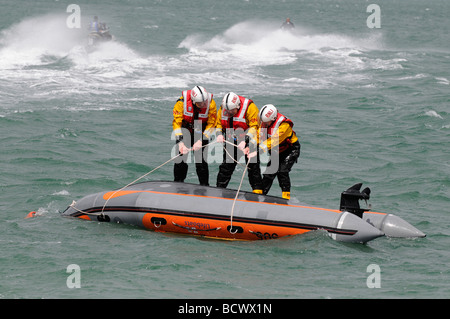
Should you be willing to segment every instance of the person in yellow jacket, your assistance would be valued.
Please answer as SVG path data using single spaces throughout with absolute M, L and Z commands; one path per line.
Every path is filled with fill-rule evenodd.
M 227 188 L 240 156 L 244 155 L 243 151 L 249 144 L 249 140 L 256 138 L 258 127 L 258 109 L 252 100 L 238 95 L 232 92 L 228 92 L 224 97 L 221 105 L 217 114 L 216 126 L 217 142 L 223 143 L 225 139 L 228 143 L 224 143 L 223 148 L 223 161 L 219 168 L 217 179 L 216 187 Z M 262 180 L 261 176 L 259 156 L 248 164 L 248 171 L 249 181 L 254 193 L 262 193 L 261 184 Z M 246 155 L 245 160 L 249 161 Z
M 282 197 L 286 199 L 290 199 L 290 191 L 291 185 L 289 173 L 294 163 L 296 163 L 300 155 L 300 150 L 301 146 L 299 142 L 298 138 L 292 128 L 294 124 L 290 119 L 279 113 L 276 107 L 270 103 L 262 107 L 257 118 L 260 124 L 256 142 L 254 139 L 252 144 L 259 143 L 259 151 L 271 154 L 267 169 L 263 174 L 262 185 L 263 194 L 267 194 L 271 188 L 274 178 L 277 177 L 282 193 Z M 251 152 L 247 147 L 244 152 L 251 158 L 257 155 L 257 151 Z
M 174 181 L 183 182 L 187 176 L 188 166 L 186 162 L 188 154 L 192 146 L 194 154 L 196 170 L 200 185 L 209 185 L 209 168 L 206 159 L 207 152 L 204 149 L 208 143 L 210 135 L 214 132 L 215 128 L 217 107 L 212 94 L 207 92 L 203 86 L 196 86 L 191 90 L 182 91 L 182 96 L 178 99 L 173 109 L 173 129 L 179 153 L 184 154 L 175 160 L 174 169 Z

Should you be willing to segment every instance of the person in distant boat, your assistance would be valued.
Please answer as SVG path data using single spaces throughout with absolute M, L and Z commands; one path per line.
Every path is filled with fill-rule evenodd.
M 290 18 L 286 18 L 286 21 L 281 25 L 281 29 L 284 30 L 291 30 L 295 28 L 294 24 L 290 21 Z
M 258 121 L 260 125 L 257 137 L 259 139 L 251 141 L 251 143 L 259 145 L 257 150 L 270 154 L 270 159 L 267 169 L 263 174 L 262 185 L 263 194 L 266 195 L 269 191 L 272 185 L 274 178 L 277 177 L 282 193 L 282 197 L 286 199 L 290 199 L 290 191 L 291 185 L 289 173 L 294 163 L 296 163 L 300 155 L 300 150 L 301 146 L 295 133 L 292 128 L 294 124 L 290 119 L 279 113 L 276 107 L 270 103 L 262 107 L 258 116 Z M 257 151 L 251 152 L 247 147 L 244 151 L 251 158 L 257 155 Z
M 100 22 L 98 21 L 98 17 L 96 16 L 95 15 L 89 26 L 89 31 L 92 32 L 100 32 L 102 27 Z
M 203 149 L 208 143 L 210 135 L 214 132 L 217 108 L 212 94 L 208 93 L 203 86 L 196 86 L 192 89 L 183 91 L 181 96 L 177 101 L 173 109 L 173 129 L 179 153 L 183 155 L 175 160 L 174 169 L 174 181 L 184 182 L 188 171 L 187 157 L 191 146 L 194 151 L 195 165 L 198 178 L 201 185 L 209 186 L 209 168 L 205 157 L 207 153 Z
M 216 126 L 217 142 L 222 143 L 226 140 L 230 143 L 224 143 L 223 148 L 223 161 L 219 168 L 217 179 L 216 187 L 227 188 L 238 161 L 244 155 L 243 151 L 249 144 L 249 140 L 255 138 L 258 130 L 258 108 L 252 100 L 238 95 L 232 92 L 228 92 L 224 97 L 221 105 L 217 114 Z M 260 168 L 259 155 L 256 160 L 252 160 L 248 165 L 248 171 L 249 181 L 254 193 L 262 194 L 262 181 Z M 249 159 L 245 156 L 246 164 Z
M 94 16 L 93 19 L 89 25 L 89 31 L 91 32 L 104 33 L 108 31 L 108 28 L 105 22 L 99 22 L 98 16 Z

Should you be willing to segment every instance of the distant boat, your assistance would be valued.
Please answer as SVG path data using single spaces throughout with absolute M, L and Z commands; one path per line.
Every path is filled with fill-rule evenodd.
M 114 38 L 110 33 L 108 28 L 104 27 L 106 28 L 98 31 L 93 31 L 89 32 L 88 37 L 88 42 L 87 49 L 89 50 L 93 50 L 101 43 L 112 41 Z
M 341 210 L 328 209 L 295 204 L 288 200 L 273 196 L 261 195 L 243 191 L 236 196 L 237 190 L 219 188 L 186 183 L 163 181 L 153 181 L 134 184 L 116 191 L 106 191 L 89 195 L 70 205 L 61 215 L 68 217 L 76 217 L 92 221 L 123 223 L 141 227 L 158 232 L 179 233 L 228 240 L 265 240 L 297 235 L 316 230 L 325 230 L 335 240 L 345 242 L 365 243 L 380 236 L 399 237 L 426 237 L 423 233 L 399 217 L 390 214 L 370 212 L 366 209 L 361 209 L 358 201 L 369 197 L 370 191 L 367 187 L 363 192 L 359 191 L 361 184 L 357 184 L 341 194 Z

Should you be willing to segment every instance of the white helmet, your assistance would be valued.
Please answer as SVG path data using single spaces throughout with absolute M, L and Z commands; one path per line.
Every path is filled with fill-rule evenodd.
M 277 117 L 277 109 L 274 105 L 270 104 L 267 104 L 262 107 L 258 115 L 258 119 L 259 123 L 267 123 L 272 121 L 276 119 Z
M 240 100 L 238 95 L 232 92 L 226 93 L 223 99 L 222 104 L 224 110 L 231 111 L 235 109 L 239 109 L 240 105 Z
M 208 100 L 208 94 L 204 87 L 200 86 L 195 86 L 191 91 L 191 99 L 193 103 L 194 104 L 198 104 L 196 103 L 203 104 Z M 206 107 L 207 105 L 203 106 L 201 107 Z

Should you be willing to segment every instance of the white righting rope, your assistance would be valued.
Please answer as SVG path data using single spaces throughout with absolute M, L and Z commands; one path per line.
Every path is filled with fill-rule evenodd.
M 115 191 L 114 193 L 110 195 L 108 199 L 106 200 L 101 212 L 103 215 L 103 212 L 109 200 L 109 199 L 113 198 L 115 194 L 119 192 L 133 184 L 152 173 L 165 165 L 183 154 L 179 153 L 179 154 L 173 157 L 157 167 L 143 175 L 137 179 L 132 182 L 131 182 L 120 189 Z
M 90 215 L 98 216 L 102 214 L 98 213 L 89 213 L 81 210 L 75 207 L 76 201 L 73 201 L 69 206 L 76 210 L 77 211 L 83 214 Z
M 241 163 L 234 159 L 234 156 L 231 155 L 226 148 L 225 146 L 224 149 L 228 156 L 235 162 L 240 165 L 244 167 L 244 170 L 241 179 L 240 184 L 235 196 L 232 207 L 230 217 L 230 227 L 229 232 L 233 235 L 237 233 L 238 229 L 236 229 L 233 233 L 233 219 L 235 204 L 241 188 L 244 177 L 248 168 L 248 163 L 249 165 L 250 160 L 247 160 L 247 162 L 245 166 Z M 235 147 L 237 147 L 237 145 L 233 143 L 226 140 L 224 140 L 224 142 L 234 146 Z
M 127 187 L 135 183 L 141 179 L 147 176 L 163 166 L 172 161 L 183 154 L 180 153 L 179 154 L 173 157 L 157 167 L 152 170 L 141 176 L 137 179 L 121 188 L 113 192 L 105 202 L 103 206 L 102 211 L 99 213 L 91 213 L 85 212 L 75 207 L 76 202 L 74 200 L 70 206 L 79 212 L 84 214 L 91 215 L 95 215 L 100 216 L 98 215 L 103 215 L 104 210 L 109 200 L 109 199 L 113 198 L 115 194 L 121 191 Z
M 130 183 L 118 190 L 113 193 L 106 201 L 102 209 L 102 214 L 109 200 L 110 199 L 118 192 L 119 192 L 133 184 L 152 173 L 158 169 L 162 167 L 168 163 L 172 161 L 178 157 L 184 155 L 184 154 L 179 153 L 179 154 L 173 157 L 157 167 Z M 203 148 L 209 145 L 211 145 L 215 143 L 216 142 L 212 142 L 202 146 L 201 148 Z M 187 150 L 190 151 L 193 149 L 191 148 Z
M 184 155 L 184 154 L 179 153 L 179 154 L 173 157 L 157 167 L 143 175 L 138 178 L 132 182 L 117 190 L 112 193 L 107 200 L 106 200 L 101 212 L 99 213 L 91 213 L 85 212 L 75 207 L 76 202 L 74 200 L 70 206 L 79 212 L 88 215 L 103 215 L 104 210 L 109 200 L 109 199 L 113 198 L 114 195 L 119 192 L 140 180 L 145 177 L 149 175 L 158 169 L 162 167 L 168 163 L 172 161 L 178 157 Z M 209 145 L 216 143 L 215 140 L 214 142 L 204 145 L 200 148 L 203 148 Z M 192 149 L 191 147 L 188 151 L 189 151 L 193 150 Z
M 224 146 L 223 148 L 224 150 L 231 159 L 235 162 L 243 167 L 244 167 L 244 165 L 235 159 L 233 158 L 235 157 L 231 155 L 228 151 L 226 147 Z M 225 143 L 229 144 L 235 147 L 237 147 L 237 145 L 233 143 L 226 140 L 224 140 L 224 144 Z
M 246 173 L 248 167 L 249 161 L 247 161 L 247 163 L 244 169 L 244 171 L 242 175 L 239 187 L 236 193 L 236 195 L 234 199 L 230 216 L 230 228 L 229 232 L 234 235 L 235 233 L 236 235 L 237 229 L 233 232 L 232 233 L 233 225 L 233 217 L 235 204 L 241 188 L 244 177 Z
M 109 200 L 109 199 L 113 198 L 115 194 L 119 192 L 133 184 L 157 170 L 175 159 L 180 156 L 185 155 L 180 153 L 173 157 L 162 164 L 131 182 L 120 189 L 117 190 L 113 193 L 108 198 L 103 206 L 101 213 L 91 213 L 85 212 L 75 207 L 76 202 L 74 200 L 70 206 L 79 212 L 88 215 L 103 215 L 104 210 Z M 248 160 L 245 166 L 240 182 L 238 189 L 234 198 L 230 216 L 230 228 L 229 232 L 236 235 L 237 229 L 233 232 L 233 219 L 235 204 L 241 188 L 242 186 L 243 180 L 248 168 L 249 160 Z M 243 166 L 242 164 L 237 161 L 226 151 L 229 156 L 237 163 Z M 202 146 L 202 148 L 215 143 L 217 142 L 215 142 Z M 237 145 L 227 141 L 223 141 L 230 144 L 235 146 Z M 190 152 L 193 149 L 189 149 Z

